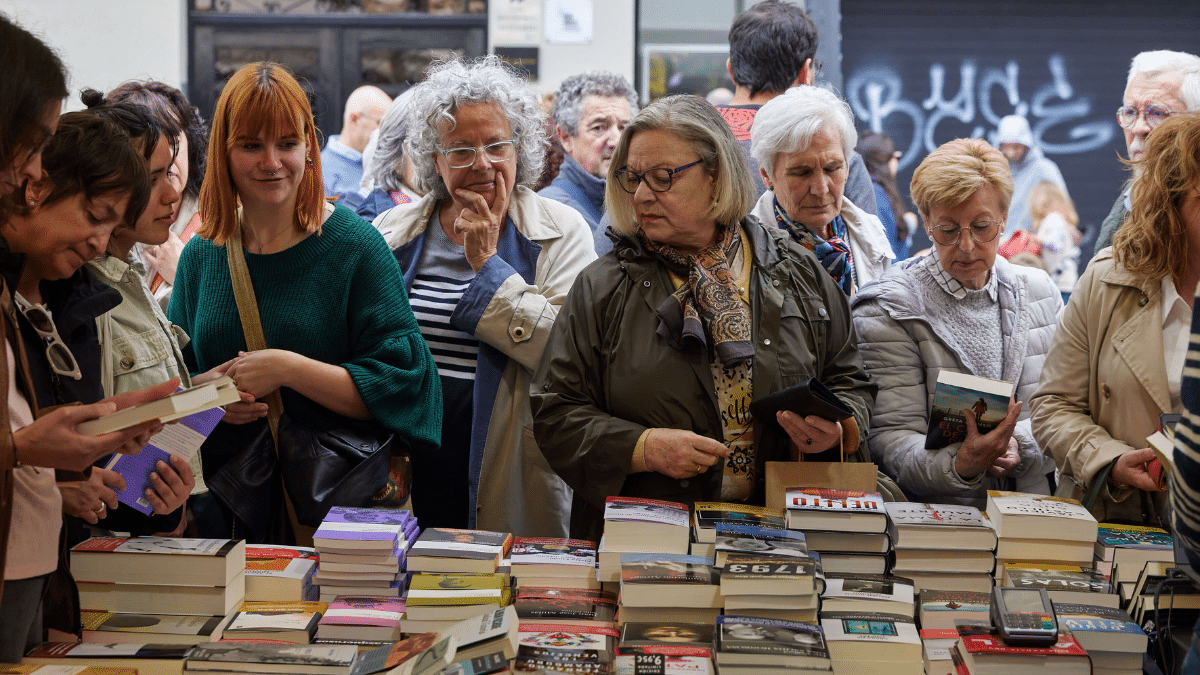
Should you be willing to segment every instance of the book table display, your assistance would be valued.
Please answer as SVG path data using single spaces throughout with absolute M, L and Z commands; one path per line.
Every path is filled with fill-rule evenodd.
M 69 556 L 83 608 L 83 643 L 48 643 L 30 651 L 22 664 L 0 665 L 0 673 L 81 673 L 85 675 L 291 673 L 318 675 L 475 675 L 522 672 L 610 675 L 803 675 L 986 675 L 996 673 L 1129 675 L 1140 674 L 1149 639 L 1141 627 L 1168 608 L 1177 625 L 1190 626 L 1200 612 L 1200 596 L 1193 587 L 1155 595 L 1175 563 L 1170 536 L 1153 528 L 1098 524 L 1077 502 L 1021 493 L 990 492 L 985 512 L 968 506 L 883 502 L 877 493 L 798 486 L 786 488 L 783 510 L 710 502 L 687 505 L 648 499 L 609 497 L 602 541 L 514 537 L 509 533 L 420 527 L 408 511 L 333 508 L 314 538 L 317 547 L 248 546 L 242 541 L 158 538 L 93 538 L 74 547 Z M 989 622 L 992 585 L 1047 589 L 1055 607 L 1060 639 L 1050 647 L 1015 647 L 1002 643 Z

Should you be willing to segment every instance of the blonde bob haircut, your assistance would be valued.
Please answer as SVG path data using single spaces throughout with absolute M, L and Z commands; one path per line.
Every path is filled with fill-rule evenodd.
M 1042 181 L 1032 189 L 1028 198 L 1030 214 L 1034 223 L 1039 223 L 1051 213 L 1058 213 L 1069 225 L 1078 226 L 1079 219 L 1073 202 L 1062 186 L 1052 181 Z
M 605 193 L 606 210 L 610 215 L 614 232 L 630 235 L 637 230 L 631 196 L 619 185 L 615 176 L 618 169 L 626 168 L 631 141 L 637 133 L 656 130 L 670 133 L 687 142 L 695 151 L 704 168 L 714 179 L 713 201 L 705 214 L 721 227 L 734 225 L 746 217 L 756 197 L 745 156 L 727 124 L 713 106 L 704 99 L 691 95 L 673 95 L 659 100 L 641 111 L 623 132 L 613 155 L 608 175 Z
M 1130 196 L 1132 207 L 1124 224 L 1118 229 L 1113 241 L 1113 257 L 1129 271 L 1158 281 L 1169 275 L 1176 279 L 1187 271 L 1189 228 L 1181 209 L 1184 199 L 1200 184 L 1200 113 L 1173 114 L 1149 135 L 1143 157 L 1137 164 L 1142 172 L 1133 183 Z
M 312 112 L 307 96 L 292 74 L 282 65 L 270 62 L 256 62 L 241 68 L 226 83 L 212 115 L 205 176 L 199 195 L 199 208 L 203 224 L 197 233 L 220 247 L 232 236 L 239 225 L 237 216 L 238 196 L 230 171 L 229 154 L 240 139 L 296 137 L 305 141 L 307 153 L 306 168 L 299 187 L 294 222 L 297 231 L 319 233 L 324 213 L 324 191 L 321 176 L 320 149 Z
M 1002 153 L 982 139 L 963 139 L 949 141 L 927 155 L 914 172 L 910 187 L 911 196 L 923 220 L 928 220 L 932 206 L 955 207 L 969 200 L 980 188 L 990 184 L 999 192 L 1001 208 L 1006 218 L 1014 188 L 1007 160 Z

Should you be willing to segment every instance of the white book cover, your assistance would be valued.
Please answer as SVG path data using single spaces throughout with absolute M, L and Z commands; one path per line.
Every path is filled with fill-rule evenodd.
M 840 513 L 852 513 L 856 512 L 886 515 L 883 499 L 879 493 L 848 490 L 841 490 L 822 488 L 791 488 L 786 491 L 785 502 L 787 510 L 812 511 L 817 512 L 828 511 Z
M 822 612 L 821 625 L 825 633 L 827 643 L 840 642 L 869 642 L 889 644 L 922 644 L 918 632 L 911 618 L 893 614 L 853 612 Z
M 953 527 L 970 527 L 983 528 L 988 527 L 982 514 L 977 508 L 967 505 L 935 504 L 904 502 L 889 502 L 884 505 L 889 517 L 896 525 L 938 526 Z
M 1010 532 L 1003 532 L 1002 521 L 1005 517 L 1015 517 L 1019 518 L 1032 517 L 1033 521 L 1027 521 L 1031 529 L 1039 519 L 1056 519 L 1074 521 L 1082 534 L 1078 537 L 1068 537 L 1072 540 L 1094 541 L 1098 533 L 1098 523 L 1089 511 L 1078 502 L 1049 496 L 1005 491 L 988 490 L 987 513 L 1000 537 L 1010 536 L 1039 537 L 1049 534 L 1040 532 L 1045 526 L 1026 531 Z
M 688 527 L 690 512 L 686 505 L 674 502 L 629 497 L 609 496 L 606 501 L 604 520 L 627 521 L 639 521 Z
M 891 601 L 913 605 L 915 596 L 912 582 L 904 578 L 875 575 L 845 575 L 831 576 L 825 578 L 825 589 L 820 596 L 826 599 L 835 598 L 848 599 L 855 598 L 879 601 Z

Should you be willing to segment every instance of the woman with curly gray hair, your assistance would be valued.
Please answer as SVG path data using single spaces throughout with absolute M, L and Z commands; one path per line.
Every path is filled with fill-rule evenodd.
M 595 258 L 590 229 L 575 209 L 538 196 L 530 189 L 540 174 L 546 143 L 541 107 L 523 79 L 493 56 L 469 62 L 454 60 L 435 65 L 424 82 L 413 88 L 408 117 L 408 143 L 417 188 L 428 193 L 420 200 L 384 211 L 375 221 L 401 263 L 416 318 L 437 362 L 443 387 L 444 419 L 440 457 L 414 457 L 413 504 L 424 526 L 472 528 L 512 532 L 519 536 L 566 536 L 572 493 L 548 465 L 532 438 L 528 391 L 532 373 L 539 365 L 551 326 L 577 274 Z

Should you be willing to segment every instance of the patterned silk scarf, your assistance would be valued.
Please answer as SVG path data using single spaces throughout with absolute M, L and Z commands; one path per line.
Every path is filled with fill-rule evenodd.
M 690 255 L 684 255 L 671 246 L 650 242 L 639 228 L 638 235 L 644 246 L 666 264 L 669 270 L 688 279 L 655 310 L 661 320 L 657 332 L 674 349 L 683 349 L 689 341 L 704 347 L 708 345 L 707 335 L 711 335 L 715 354 L 726 367 L 750 360 L 754 351 L 748 310 L 739 297 L 734 275 L 727 261 L 734 259 L 741 244 L 740 226 L 724 227 L 715 245 Z
M 840 215 L 831 222 L 832 236 L 826 241 L 802 224 L 791 220 L 775 198 L 774 203 L 774 212 L 779 226 L 788 231 L 794 240 L 814 253 L 821 264 L 848 297 L 855 291 L 856 283 L 854 277 L 851 249 L 846 241 L 846 226 Z

